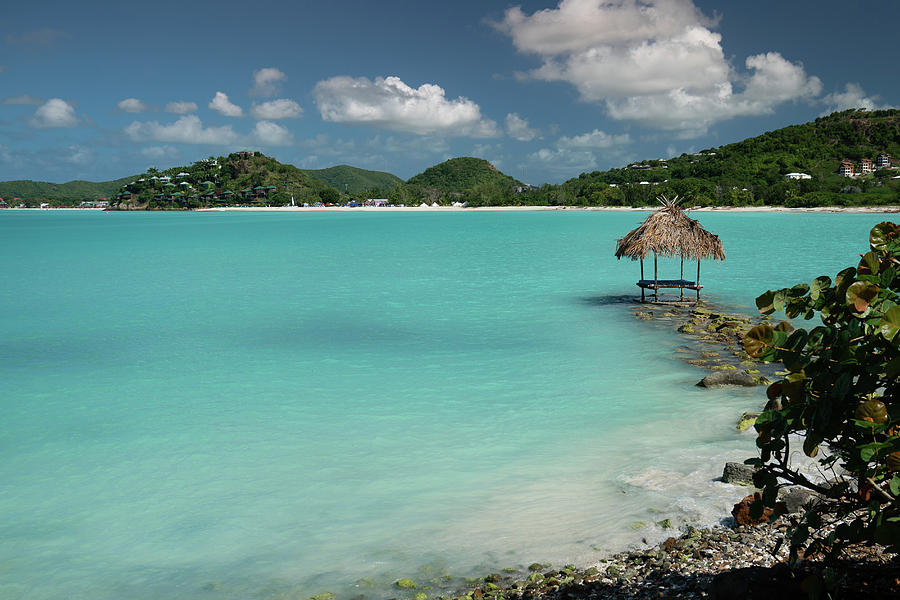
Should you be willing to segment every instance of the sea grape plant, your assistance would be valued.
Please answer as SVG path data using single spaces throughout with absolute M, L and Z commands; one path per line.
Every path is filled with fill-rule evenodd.
M 764 506 L 777 507 L 777 491 L 786 484 L 800 485 L 821 495 L 825 501 L 808 503 L 805 513 L 788 531 L 792 559 L 797 559 L 798 551 L 836 553 L 849 545 L 878 543 L 900 552 L 900 224 L 884 221 L 870 230 L 870 250 L 861 256 L 858 266 L 841 270 L 834 279 L 824 276 L 785 289 L 768 291 L 755 300 L 761 313 L 768 315 L 778 311 L 790 319 L 819 317 L 821 324 L 808 330 L 783 322 L 773 326 L 765 322 L 751 329 L 744 338 L 744 350 L 752 357 L 765 361 L 781 361 L 787 374 L 767 388 L 768 403 L 755 425 L 760 456 L 745 462 L 760 467 L 754 481 L 763 491 L 753 510 L 760 515 Z M 817 460 L 821 479 L 805 475 L 794 459 L 801 439 L 803 453 Z M 827 535 L 810 535 L 821 527 L 826 512 L 841 518 L 842 523 Z

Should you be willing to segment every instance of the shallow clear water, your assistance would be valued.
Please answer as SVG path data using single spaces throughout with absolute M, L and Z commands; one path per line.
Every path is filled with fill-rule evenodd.
M 760 390 L 714 391 L 693 387 L 704 373 L 681 362 L 671 351 L 684 340 L 665 326 L 637 321 L 631 314 L 638 264 L 613 258 L 614 241 L 643 219 L 645 212 L 423 213 L 138 213 L 0 211 L 0 410 L 0 598 L 272 598 L 332 591 L 348 597 L 361 576 L 384 582 L 417 574 L 425 563 L 463 574 L 539 561 L 576 562 L 666 534 L 653 525 L 634 531 L 635 521 L 710 524 L 722 517 L 741 492 L 714 481 L 725 460 L 752 455 L 752 437 L 734 432 L 736 415 L 761 403 Z M 708 299 L 749 313 L 759 292 L 833 273 L 857 260 L 879 215 L 826 214 L 698 213 L 701 222 L 724 240 L 728 261 L 702 265 Z M 676 277 L 678 264 L 663 260 L 661 273 Z

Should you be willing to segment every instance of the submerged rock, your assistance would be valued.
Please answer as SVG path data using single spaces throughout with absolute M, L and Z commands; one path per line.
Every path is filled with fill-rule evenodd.
M 733 385 L 748 387 L 752 387 L 761 384 L 757 378 L 743 371 L 735 370 L 728 370 L 716 371 L 705 377 L 695 385 L 701 387 L 712 388 Z
M 409 579 L 400 579 L 396 581 L 394 585 L 398 588 L 403 589 L 415 589 L 417 586 L 415 582 Z

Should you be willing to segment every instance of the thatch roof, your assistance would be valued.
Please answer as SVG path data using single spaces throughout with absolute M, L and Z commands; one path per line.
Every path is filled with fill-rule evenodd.
M 633 260 L 644 258 L 653 253 L 663 257 L 671 257 L 687 259 L 725 259 L 724 248 L 718 237 L 704 229 L 697 221 L 687 216 L 680 207 L 677 195 L 672 201 L 663 196 L 658 199 L 664 206 L 649 215 L 640 226 L 631 231 L 618 241 L 615 254 L 617 258 L 629 257 Z

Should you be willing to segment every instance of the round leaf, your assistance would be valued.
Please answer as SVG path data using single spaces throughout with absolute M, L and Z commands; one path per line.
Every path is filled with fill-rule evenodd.
M 885 312 L 879 324 L 879 331 L 883 337 L 890 341 L 899 340 L 898 332 L 900 332 L 900 306 L 894 306 Z
M 892 222 L 882 222 L 874 227 L 870 233 L 870 243 L 872 250 L 881 251 L 887 250 L 890 246 L 900 243 L 900 225 Z
M 846 293 L 846 301 L 848 305 L 852 307 L 855 312 L 860 313 L 866 313 L 869 308 L 871 302 L 877 297 L 879 290 L 878 286 L 867 282 L 858 281 L 850 285 Z

